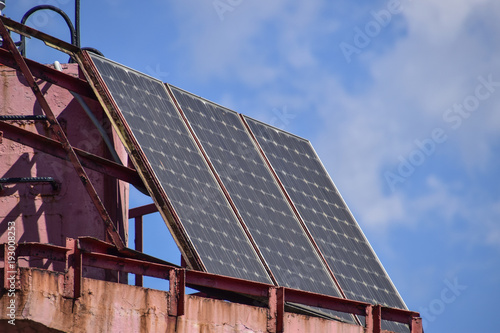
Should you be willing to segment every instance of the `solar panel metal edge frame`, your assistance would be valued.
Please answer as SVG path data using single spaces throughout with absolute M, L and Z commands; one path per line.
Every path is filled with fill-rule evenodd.
M 125 119 L 119 110 L 106 85 L 98 75 L 94 75 L 98 71 L 87 52 L 83 50 L 75 55 L 89 83 L 93 88 L 100 103 L 120 138 L 146 187 L 164 220 L 168 221 L 167 225 L 173 238 L 179 246 L 181 252 L 189 267 L 196 270 L 207 271 L 201 259 L 197 253 L 178 217 L 170 203 L 165 191 L 160 190 L 162 187 L 155 175 L 155 173 L 143 152 L 137 148 L 139 145 Z
M 171 87 L 203 100 L 215 106 L 236 114 L 240 122 L 247 133 L 258 154 L 262 159 L 264 164 L 274 179 L 286 202 L 297 219 L 305 234 L 319 258 L 321 263 L 329 273 L 332 280 L 334 288 L 338 290 L 341 297 L 347 299 L 327 261 L 324 257 L 295 206 L 289 196 L 267 157 L 260 146 L 253 133 L 244 119 L 246 116 L 219 104 L 175 86 L 165 82 L 168 91 L 178 110 L 185 122 L 206 160 L 216 177 L 227 198 L 241 222 L 245 231 L 248 232 L 248 236 L 254 246 L 266 269 L 269 273 L 275 285 L 279 285 L 261 252 L 256 244 L 241 215 L 232 200 L 222 180 L 215 169 L 209 157 L 186 116 L 179 103 L 175 97 Z M 293 303 L 286 302 L 287 307 L 296 311 L 302 312 L 308 315 L 319 316 L 323 318 L 331 320 L 333 317 L 324 313 L 315 311 L 308 307 Z M 354 324 L 362 325 L 357 316 L 351 314 Z M 340 318 L 335 318 L 335 320 L 340 320 Z M 265 124 L 271 127 L 271 125 Z
M 295 205 L 292 200 L 274 168 L 265 153 L 246 120 L 248 119 L 289 135 L 303 141 L 307 142 L 316 158 L 320 163 L 322 170 L 324 171 L 345 207 L 349 215 L 356 224 L 357 228 L 364 240 L 368 245 L 371 252 L 374 257 L 387 277 L 391 285 L 397 293 L 397 295 L 406 310 L 409 310 L 407 306 L 386 270 L 367 238 L 351 211 L 327 170 L 326 169 L 310 140 L 306 139 L 302 137 L 279 128 L 240 113 L 240 117 L 247 128 L 260 151 L 267 163 L 268 162 L 273 174 L 282 186 L 282 190 L 292 206 L 298 215 L 300 220 L 303 221 L 299 211 L 295 207 Z M 304 221 L 304 226 L 307 230 L 307 226 Z M 334 268 L 332 268 L 333 273 L 335 274 Z M 342 290 L 340 285 L 338 289 Z

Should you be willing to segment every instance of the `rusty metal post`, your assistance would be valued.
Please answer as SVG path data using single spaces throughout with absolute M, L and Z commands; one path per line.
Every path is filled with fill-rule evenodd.
M 2 36 L 4 45 L 10 50 L 19 68 L 33 92 L 44 113 L 46 114 L 52 131 L 62 145 L 82 182 L 105 224 L 107 233 L 116 247 L 120 250 L 126 248 L 114 225 L 104 205 L 86 173 L 64 132 L 35 80 L 29 68 L 11 38 L 2 20 L 0 20 L 0 35 Z
M 268 321 L 267 326 L 268 332 L 273 333 L 280 333 L 284 332 L 284 319 L 285 287 L 270 287 L 269 292 L 268 304 L 269 310 Z
M 410 325 L 411 331 L 411 333 L 423 333 L 422 318 L 420 317 L 413 317 L 412 316 Z
M 143 252 L 143 216 L 141 215 L 136 217 L 135 218 L 135 250 L 140 251 L 138 252 Z M 143 285 L 143 276 L 141 275 L 136 274 L 135 277 L 135 285 L 138 286 L 142 287 Z
M 381 327 L 382 319 L 382 306 L 378 304 L 373 306 L 373 333 L 381 333 L 382 329 Z
M 171 316 L 175 316 L 175 317 L 184 315 L 185 311 L 185 269 L 172 269 L 169 273 L 170 294 L 168 310 L 168 315 Z
M 78 247 L 78 239 L 67 238 L 66 242 L 66 246 L 68 250 L 66 254 L 66 271 L 64 281 L 64 294 L 69 297 L 76 298 L 74 299 L 81 297 L 82 283 L 82 255 Z
M 365 333 L 373 333 L 373 307 L 372 305 L 368 305 L 366 308 L 365 313 Z

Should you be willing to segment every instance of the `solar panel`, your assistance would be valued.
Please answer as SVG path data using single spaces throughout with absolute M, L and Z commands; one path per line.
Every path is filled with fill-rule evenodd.
M 303 220 L 334 273 L 347 298 L 370 303 L 405 309 L 407 309 L 399 294 L 360 228 L 350 212 L 309 141 L 247 117 L 244 118 Z M 384 326 L 388 329 L 399 331 L 407 331 L 406 326 L 393 323 L 385 322 Z
M 340 297 L 340 292 L 313 244 L 317 244 L 347 298 L 386 306 L 407 309 L 400 296 L 322 164 L 309 141 L 229 110 L 172 86 L 172 98 L 164 84 L 160 81 L 94 54 L 89 54 L 89 64 L 85 63 L 100 99 L 161 212 L 180 248 L 193 267 L 213 273 L 272 284 L 269 270 L 279 285 Z M 404 325 L 383 321 L 383 328 L 395 331 L 409 331 Z M 352 318 L 345 314 L 333 314 L 349 322 Z M 175 101 L 181 107 L 177 111 Z
M 208 272 L 267 283 L 272 283 L 269 276 L 212 173 L 169 96 L 164 84 L 160 81 L 96 55 L 92 54 L 91 59 L 100 75 L 118 109 L 109 108 L 116 129 L 121 135 L 138 170 L 151 170 L 143 178 L 149 187 L 157 190 L 162 194 L 161 198 L 155 197 L 158 205 L 181 250 L 198 259 Z M 120 123 L 120 116 L 125 120 Z M 146 159 L 140 158 L 142 153 Z
M 326 267 L 317 253 L 288 202 L 258 150 L 237 113 L 212 103 L 175 87 L 169 86 L 174 96 L 229 194 L 254 240 L 275 277 L 279 285 L 332 296 L 342 297 Z M 343 313 L 340 317 L 347 318 Z M 346 320 L 352 320 L 351 316 Z

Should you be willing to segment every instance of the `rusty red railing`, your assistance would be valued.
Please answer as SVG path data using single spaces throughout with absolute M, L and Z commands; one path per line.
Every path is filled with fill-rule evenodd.
M 265 304 L 269 310 L 268 328 L 269 332 L 284 332 L 284 314 L 285 302 L 291 302 L 299 304 L 318 307 L 365 317 L 365 333 L 381 333 L 381 321 L 385 320 L 397 322 L 409 325 L 411 333 L 423 333 L 422 323 L 419 313 L 411 311 L 392 308 L 351 300 L 324 295 L 283 287 L 191 270 L 148 260 L 129 251 L 120 251 L 113 245 L 90 237 L 82 237 L 78 239 L 67 239 L 66 247 L 37 243 L 24 243 L 16 244 L 16 257 L 33 257 L 47 259 L 65 264 L 64 293 L 66 297 L 78 298 L 81 296 L 83 279 L 82 275 L 83 267 L 94 267 L 119 272 L 123 272 L 169 280 L 169 300 L 168 309 L 170 316 L 182 316 L 185 312 L 185 286 L 201 290 L 214 290 L 242 295 L 258 300 L 253 304 Z M 1 248 L 4 263 L 8 262 L 8 247 L 6 243 Z M 3 287 L 9 290 L 9 282 L 6 275 L 8 270 L 4 268 L 3 281 Z

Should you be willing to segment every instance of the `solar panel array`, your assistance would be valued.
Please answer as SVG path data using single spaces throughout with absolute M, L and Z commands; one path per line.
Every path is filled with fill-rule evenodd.
M 124 133 L 137 142 L 130 150 L 136 149 L 143 152 L 152 170 L 153 181 L 149 185 L 159 184 L 175 221 L 166 221 L 169 226 L 185 234 L 185 242 L 192 247 L 192 254 L 201 261 L 208 272 L 269 283 L 274 279 L 280 285 L 338 297 L 341 295 L 331 275 L 332 270 L 340 287 L 349 299 L 405 309 L 405 305 L 357 223 L 350 212 L 309 141 L 224 108 L 173 86 L 166 86 L 157 80 L 96 55 L 90 55 L 113 100 L 126 121 Z M 409 331 L 405 325 L 383 322 L 384 329 L 404 332 Z M 343 313 L 332 314 L 349 322 L 353 319 Z

